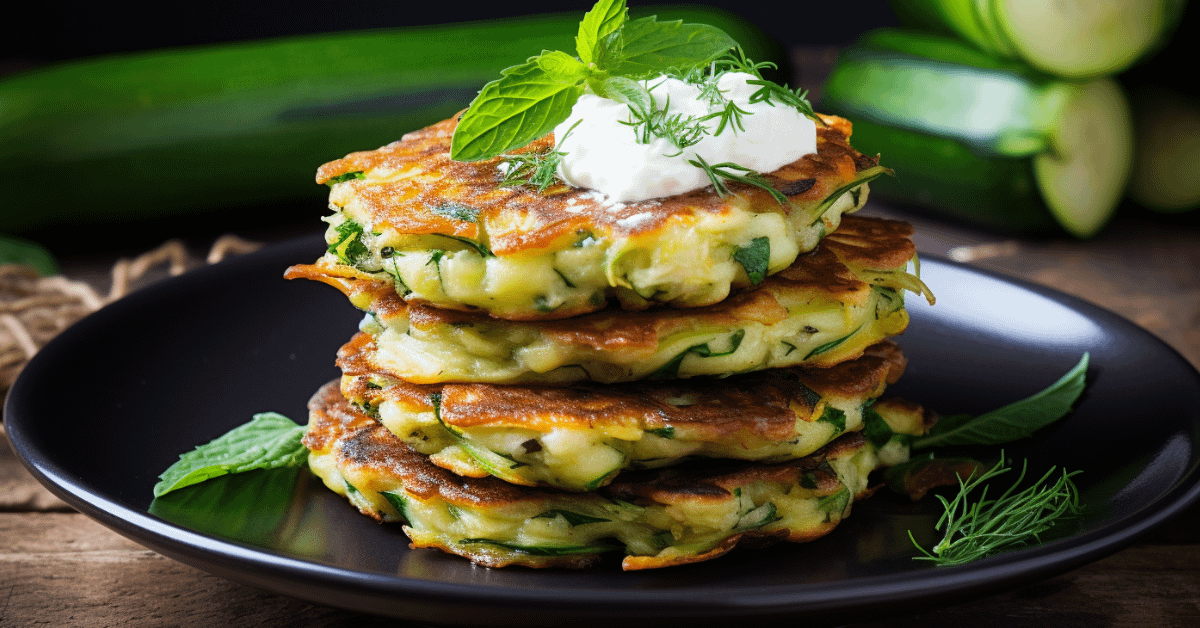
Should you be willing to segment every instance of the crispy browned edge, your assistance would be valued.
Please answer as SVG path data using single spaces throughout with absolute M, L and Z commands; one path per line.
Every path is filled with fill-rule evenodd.
M 303 442 L 310 450 L 335 455 L 338 467 L 366 466 L 373 475 L 390 475 L 404 485 L 405 490 L 422 499 L 437 497 L 463 508 L 495 507 L 522 501 L 540 501 L 577 495 L 545 488 L 516 487 L 492 477 L 464 479 L 438 467 L 397 439 L 379 423 L 344 399 L 335 380 L 322 386 L 309 401 L 310 425 Z M 867 442 L 860 432 L 846 434 L 810 456 L 784 463 L 769 465 L 720 460 L 669 468 L 625 473 L 598 492 L 608 498 L 644 504 L 651 502 L 666 504 L 688 500 L 734 500 L 733 488 L 757 482 L 798 483 L 803 478 L 825 494 L 835 493 L 842 485 L 827 460 L 853 454 Z M 730 537 L 715 549 L 700 555 L 657 560 L 652 557 L 626 557 L 622 568 L 629 570 L 669 566 L 707 560 L 722 555 L 744 540 L 761 544 L 784 540 L 802 542 L 818 538 L 837 526 L 832 522 L 822 528 L 794 533 L 789 530 L 751 531 Z M 447 547 L 435 543 L 430 545 L 489 567 L 505 566 L 513 562 L 473 545 Z M 580 568 L 593 564 L 600 557 L 576 555 L 522 561 L 526 566 Z M 855 496 L 857 500 L 873 492 L 870 488 Z M 379 519 L 378 513 L 363 510 L 364 514 Z
M 403 234 L 441 234 L 470 239 L 487 245 L 497 256 L 547 248 L 582 231 L 623 239 L 658 230 L 672 220 L 686 220 L 698 212 L 721 213 L 731 211 L 729 203 L 710 187 L 675 196 L 605 207 L 590 191 L 559 184 L 541 192 L 527 187 L 500 187 L 499 158 L 474 162 L 460 162 L 449 159 L 450 141 L 458 120 L 454 117 L 408 134 L 398 141 L 373 151 L 357 152 L 319 167 L 316 179 L 319 184 L 350 172 L 395 171 L 420 171 L 419 175 L 380 182 L 367 178 L 343 182 L 358 205 L 374 218 L 370 228 L 376 231 L 389 228 Z M 878 165 L 878 159 L 863 155 L 850 147 L 851 124 L 843 118 L 824 116 L 827 126 L 817 128 L 817 151 L 764 176 L 796 204 L 815 204 L 853 180 L 859 171 Z M 768 193 L 756 187 L 732 182 L 729 189 L 747 199 L 753 211 L 787 213 L 790 209 L 780 205 Z M 434 211 L 449 204 L 472 208 L 473 220 L 454 218 L 455 212 Z M 546 150 L 554 144 L 549 134 L 517 152 Z M 521 228 L 490 233 L 488 227 L 503 224 L 521 224 Z M 623 220 L 639 214 L 647 215 L 636 221 Z
M 793 436 L 797 419 L 814 420 L 815 403 L 804 395 L 804 386 L 824 397 L 862 395 L 876 398 L 902 375 L 907 362 L 899 346 L 888 339 L 871 346 L 858 358 L 825 368 L 794 367 L 759 371 L 720 379 L 701 377 L 678 380 L 644 381 L 607 385 L 582 382 L 569 387 L 530 385 L 462 384 L 411 384 L 373 366 L 369 358 L 374 346 L 371 336 L 360 332 L 338 351 L 337 364 L 343 371 L 342 394 L 353 402 L 377 407 L 382 402 L 390 399 L 415 412 L 432 411 L 431 394 L 440 394 L 439 416 L 446 424 L 464 429 L 478 427 L 520 427 L 544 432 L 556 428 L 587 429 L 610 425 L 652 430 L 670 427 L 687 428 L 691 439 L 711 442 L 743 438 L 786 440 Z M 689 397 L 696 399 L 692 405 L 676 406 L 666 400 Z

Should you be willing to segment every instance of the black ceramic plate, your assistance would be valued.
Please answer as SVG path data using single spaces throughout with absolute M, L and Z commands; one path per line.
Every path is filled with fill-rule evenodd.
M 923 276 L 940 298 L 935 308 L 911 297 L 912 326 L 901 340 L 911 365 L 894 391 L 943 413 L 981 413 L 1040 390 L 1091 352 L 1090 386 L 1071 417 L 1007 451 L 1016 459 L 1028 458 L 1034 473 L 1056 464 L 1075 471 L 1087 511 L 1073 526 L 1061 527 L 1046 544 L 947 569 L 915 561 L 907 530 L 930 545 L 939 505 L 933 500 L 912 504 L 881 493 L 861 504 L 841 527 L 817 542 L 758 550 L 739 549 L 716 561 L 664 570 L 622 573 L 615 561 L 590 571 L 489 570 L 430 550 L 410 550 L 398 526 L 374 524 L 306 475 L 285 479 L 247 474 L 243 483 L 202 490 L 151 510 L 151 490 L 158 474 L 184 452 L 248 420 L 253 413 L 273 409 L 304 422 L 306 400 L 321 384 L 335 377 L 334 352 L 354 331 L 359 314 L 332 288 L 309 282 L 285 282 L 280 276 L 287 265 L 316 259 L 323 245 L 316 237 L 245 256 L 145 289 L 85 319 L 44 348 L 26 368 L 6 400 L 6 425 L 15 450 L 43 483 L 77 509 L 156 551 L 230 579 L 320 603 L 439 624 L 534 625 L 621 620 L 623 624 L 659 624 L 670 619 L 719 622 L 774 617 L 845 622 L 979 596 L 1064 571 L 1113 552 L 1197 499 L 1200 431 L 1200 375 L 1168 346 L 1118 316 L 1061 294 L 939 260 L 926 260 Z

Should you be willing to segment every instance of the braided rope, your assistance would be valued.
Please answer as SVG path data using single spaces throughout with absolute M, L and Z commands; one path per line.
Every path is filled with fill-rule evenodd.
M 203 261 L 193 260 L 181 240 L 172 240 L 131 260 L 121 258 L 111 269 L 111 282 L 107 295 L 102 296 L 92 284 L 60 275 L 42 278 L 34 268 L 16 264 L 0 265 L 0 393 L 6 392 L 28 360 L 52 338 L 83 317 L 157 279 L 153 271 L 164 268 L 167 275 L 176 276 L 195 266 L 218 263 L 228 257 L 253 251 L 261 247 L 261 243 L 248 241 L 232 235 L 223 235 L 215 241 Z

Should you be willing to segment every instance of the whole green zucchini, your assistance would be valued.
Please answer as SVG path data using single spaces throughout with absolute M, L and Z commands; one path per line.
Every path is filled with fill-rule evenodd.
M 880 153 L 897 176 L 872 182 L 873 195 L 922 206 L 984 227 L 1007 232 L 1040 231 L 1056 223 L 1082 239 L 1096 234 L 1115 210 L 1128 180 L 1132 159 L 1132 122 L 1125 96 L 1109 78 L 1079 83 L 1058 79 L 1013 62 L 997 60 L 949 37 L 885 29 L 869 34 L 841 55 L 823 89 L 821 108 L 853 120 L 855 146 L 865 154 Z
M 196 211 L 249 207 L 257 203 L 295 199 L 320 204 L 323 196 L 312 180 L 318 165 L 357 150 L 369 150 L 399 139 L 403 134 L 448 117 L 467 106 L 481 87 L 504 69 L 546 49 L 572 50 L 581 12 L 479 22 L 310 36 L 131 54 L 76 61 L 0 79 L 0 185 L 4 190 L 0 232 L 18 232 L 58 225 L 124 221 Z M 753 26 L 722 11 L 702 8 L 648 7 L 630 13 L 711 24 L 728 32 L 754 60 L 781 62 L 780 49 Z

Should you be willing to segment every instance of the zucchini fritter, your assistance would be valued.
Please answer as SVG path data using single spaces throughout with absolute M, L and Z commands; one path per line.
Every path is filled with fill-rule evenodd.
M 603 195 L 561 184 L 543 190 L 501 186 L 503 157 L 477 162 L 450 161 L 449 148 L 456 118 L 405 135 L 401 140 L 374 151 L 354 153 L 320 167 L 316 181 L 331 185 L 325 266 L 357 270 L 387 284 L 405 299 L 449 309 L 482 310 L 496 317 L 515 320 L 558 319 L 598 310 L 615 298 L 627 310 L 663 303 L 678 307 L 703 306 L 723 300 L 732 288 L 746 287 L 788 267 L 799 253 L 812 249 L 821 238 L 838 227 L 842 215 L 860 208 L 868 196 L 865 181 L 881 171 L 876 159 L 860 154 L 849 146 L 850 122 L 826 115 L 827 126 L 818 128 L 818 151 L 765 176 L 789 201 L 784 205 L 754 186 L 731 182 L 729 196 L 720 196 L 711 186 L 681 195 L 631 203 L 608 203 Z M 548 135 L 517 152 L 547 150 L 554 142 Z
M 872 402 L 904 372 L 905 360 L 897 345 L 886 341 L 869 348 L 862 357 L 828 368 L 773 369 L 716 380 L 705 378 L 610 385 L 580 384 L 567 388 L 530 385 L 505 386 L 485 384 L 416 385 L 397 380 L 372 368 L 366 358 L 371 349 L 370 337 L 361 333 L 339 351 L 338 365 L 343 369 L 342 393 L 350 402 L 376 417 L 395 435 L 439 466 L 469 477 L 494 476 L 510 483 L 527 486 L 544 485 L 584 492 L 607 484 L 622 470 L 670 466 L 692 457 L 721 458 L 775 462 L 807 456 L 843 433 L 860 430 L 873 421 L 889 433 L 922 434 L 924 427 L 906 407 L 894 407 L 895 401 Z M 884 446 L 881 456 L 891 461 L 891 448 Z
M 285 276 L 323 281 L 343 291 L 354 305 L 369 312 L 361 329 L 374 335 L 376 347 L 369 359 L 375 368 L 412 383 L 452 382 L 566 384 L 582 381 L 615 382 L 726 374 L 797 365 L 828 366 L 857 357 L 867 346 L 903 331 L 909 320 L 902 301 L 906 289 L 933 299 L 922 282 L 904 269 L 915 254 L 908 223 L 849 216 L 822 244 L 758 286 L 706 307 L 629 312 L 613 308 L 565 320 L 516 322 L 496 319 L 479 312 L 460 312 L 410 304 L 396 295 L 390 283 L 344 266 L 306 265 L 292 267 Z
M 362 513 L 382 521 L 403 521 L 414 548 L 431 547 L 462 556 L 484 566 L 583 567 L 596 563 L 606 551 L 624 551 L 624 569 L 656 568 L 708 560 L 724 554 L 740 542 L 809 541 L 828 533 L 849 513 L 852 501 L 868 494 L 867 474 L 880 465 L 874 446 L 860 433 L 849 433 L 807 457 L 779 464 L 722 461 L 627 473 L 608 486 L 587 494 L 511 485 L 493 477 L 463 478 L 436 466 L 396 438 L 377 421 L 343 399 L 334 381 L 319 390 L 310 402 L 310 424 L 304 441 L 311 451 L 310 467 L 330 489 L 348 498 Z

